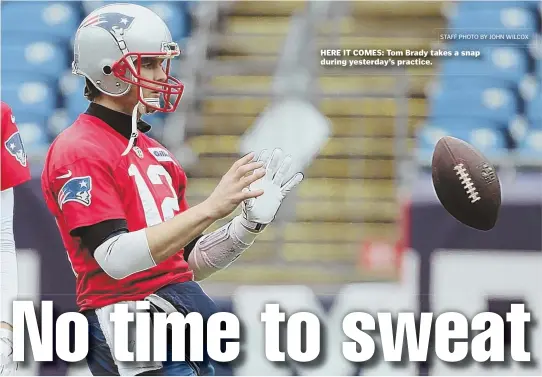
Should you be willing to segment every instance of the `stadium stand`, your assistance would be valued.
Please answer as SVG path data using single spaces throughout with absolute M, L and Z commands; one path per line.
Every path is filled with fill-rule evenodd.
M 318 67 L 314 79 L 319 85 L 319 109 L 332 120 L 333 136 L 306 172 L 307 179 L 300 188 L 293 213 L 271 228 L 264 238 L 259 240 L 253 253 L 247 253 L 239 262 L 212 280 L 223 282 L 293 282 L 318 284 L 341 283 L 376 277 L 361 273 L 356 267 L 363 240 L 378 240 L 393 243 L 400 237 L 400 208 L 396 183 L 396 143 L 394 136 L 398 119 L 406 121 L 409 130 L 406 142 L 411 148 L 414 127 L 426 114 L 423 92 L 431 77 L 431 69 L 415 67 L 408 75 L 394 75 L 385 70 L 363 75 L 363 71 L 339 70 Z M 188 141 L 200 157 L 200 167 L 192 172 L 192 192 L 205 196 L 237 153 L 240 138 L 261 111 L 272 101 L 277 69 L 283 59 L 295 16 L 311 13 L 304 2 L 284 2 L 271 4 L 264 2 L 239 2 L 223 12 L 222 25 L 212 46 L 207 79 L 202 82 L 201 129 L 190 133 Z M 320 64 L 320 48 L 384 49 L 429 48 L 433 40 L 425 31 L 443 26 L 439 4 L 412 6 L 357 1 L 338 21 L 325 20 L 316 31 L 316 50 L 301 57 L 300 65 Z M 402 78 L 408 78 L 406 110 L 396 98 L 396 90 Z M 333 33 L 339 24 L 338 34 Z
M 31 1 L 27 2 L 2 1 L 2 32 L 3 36 L 2 49 L 2 99 L 10 104 L 17 115 L 18 123 L 31 159 L 40 160 L 52 139 L 62 130 L 70 125 L 78 114 L 87 108 L 88 102 L 82 95 L 84 87 L 84 79 L 71 74 L 72 48 L 72 38 L 78 26 L 84 17 L 95 8 L 106 3 L 98 1 L 40 2 Z M 181 43 L 190 33 L 190 16 L 183 2 L 157 2 L 147 1 L 138 3 L 148 6 L 160 15 L 168 24 L 175 39 Z
M 418 133 L 418 160 L 424 164 L 429 164 L 435 143 L 444 134 L 455 136 L 466 140 L 481 150 L 498 165 L 507 164 L 512 156 L 523 165 L 537 164 L 541 161 L 536 152 L 538 147 L 536 126 L 539 110 L 534 110 L 540 97 L 539 81 L 539 58 L 531 51 L 536 51 L 540 36 L 539 3 L 522 1 L 512 2 L 493 2 L 490 6 L 477 2 L 459 2 L 450 4 L 445 10 L 448 22 L 447 33 L 459 35 L 475 35 L 477 39 L 449 40 L 445 47 L 453 51 L 478 50 L 482 55 L 478 58 L 462 57 L 442 59 L 438 81 L 429 90 L 429 107 L 428 120 Z M 498 35 L 495 39 L 480 39 L 481 35 Z M 510 39 L 511 35 L 524 35 L 523 39 Z
M 292 212 L 268 229 L 251 252 L 245 254 L 241 261 L 212 279 L 220 283 L 264 282 L 339 283 L 376 278 L 356 268 L 363 241 L 382 240 L 391 244 L 401 240 L 401 176 L 405 174 L 405 162 L 413 153 L 418 163 L 428 165 L 435 142 L 443 135 L 454 135 L 472 143 L 497 162 L 515 156 L 526 164 L 539 162 L 542 149 L 542 98 L 539 87 L 542 74 L 542 49 L 537 3 L 520 1 L 492 3 L 491 10 L 478 2 L 336 2 L 326 10 L 326 2 L 157 2 L 137 2 L 150 7 L 166 20 L 176 40 L 186 49 L 182 62 L 174 67 L 187 86 L 182 110 L 171 116 L 154 115 L 148 118 L 155 126 L 152 133 L 173 150 L 183 142 L 198 156 L 197 163 L 185 166 L 190 177 L 189 202 L 196 203 L 208 195 L 239 152 L 240 138 L 276 95 L 282 67 L 289 58 L 288 42 L 293 38 L 295 51 L 306 45 L 315 48 L 299 50 L 293 64 L 312 72 L 307 77 L 314 90 L 307 92 L 332 123 L 332 137 L 306 172 L 306 180 L 298 191 Z M 2 98 L 13 107 L 29 153 L 41 156 L 53 138 L 87 108 L 82 79 L 71 74 L 71 39 L 82 18 L 104 2 L 93 1 L 47 2 L 24 2 L 2 1 Z M 433 60 L 433 66 L 413 66 L 400 70 L 362 68 L 320 67 L 320 48 L 404 50 L 444 48 L 482 52 L 480 58 L 464 57 Z M 445 46 L 438 39 L 438 33 L 480 33 L 479 29 L 529 35 L 528 40 L 482 42 L 478 40 L 449 41 Z M 302 69 L 297 76 L 283 76 L 301 82 L 306 78 Z

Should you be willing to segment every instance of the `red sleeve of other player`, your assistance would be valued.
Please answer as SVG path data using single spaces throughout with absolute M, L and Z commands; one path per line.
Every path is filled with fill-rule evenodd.
M 1 160 L 1 165 L 0 190 L 5 190 L 16 186 L 30 180 L 31 176 L 26 154 L 22 140 L 17 127 L 15 123 L 15 119 L 9 106 L 2 102 L 1 107 L 1 152 L 0 156 Z
M 49 201 L 53 200 L 57 203 L 49 204 L 55 206 L 56 211 L 70 232 L 77 228 L 92 225 L 106 220 L 126 218 L 121 198 L 118 192 L 112 169 L 105 161 L 94 159 L 79 159 L 48 174 Z

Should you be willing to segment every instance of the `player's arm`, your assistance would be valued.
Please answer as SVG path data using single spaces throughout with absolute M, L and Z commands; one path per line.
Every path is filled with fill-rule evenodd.
M 0 295 L 1 299 L 0 324 L 1 328 L 11 329 L 12 317 L 11 309 L 13 300 L 17 298 L 17 285 L 18 281 L 17 274 L 17 264 L 13 228 L 14 193 L 12 188 L 0 191 L 1 211 L 0 215 L 1 219 L 0 234 L 1 249 L 0 247 Z
M 267 151 L 263 151 L 259 159 L 265 166 L 266 172 L 265 177 L 251 185 L 250 190 L 263 190 L 264 194 L 257 198 L 244 201 L 242 205 L 243 209 L 242 214 L 236 217 L 232 221 L 215 231 L 200 238 L 195 244 L 189 255 L 185 256 L 197 280 L 202 280 L 225 268 L 235 261 L 246 250 L 252 245 L 256 238 L 275 217 L 283 200 L 290 191 L 302 181 L 303 175 L 299 172 L 287 182 L 284 182 L 291 165 L 291 156 L 285 156 L 280 149 L 275 149 L 270 157 Z
M 14 198 L 14 187 L 31 179 L 26 152 L 12 112 L 8 105 L 1 102 L 1 133 L 0 158 L 1 162 L 0 187 L 0 307 L 0 375 L 9 375 L 17 370 L 18 364 L 11 359 L 13 354 L 12 335 L 12 303 L 17 298 L 18 288 L 17 262 L 13 226 Z
M 128 232 L 126 220 L 122 219 L 105 220 L 95 225 L 76 229 L 72 234 L 81 238 L 82 242 L 92 254 L 107 274 L 116 279 L 122 279 L 136 272 L 150 268 L 159 263 L 152 255 L 148 243 L 147 232 L 150 228 L 135 232 Z M 202 236 L 203 230 L 186 244 L 182 241 L 177 251 L 184 247 L 184 257 L 188 262 L 195 275 L 195 280 L 201 280 L 226 267 L 230 264 L 252 245 L 257 236 L 261 232 L 250 229 L 243 224 L 244 220 L 241 216 L 237 216 L 231 222 L 211 233 Z M 194 234 L 199 229 L 196 224 L 192 229 Z M 205 223 L 205 227 L 212 225 Z M 185 240 L 190 236 L 186 236 Z
M 1 244 L 0 253 L 0 296 L 1 300 L 0 321 L 0 327 L 11 328 L 11 302 L 16 299 L 18 286 L 16 251 L 15 247 L 13 225 L 14 199 L 14 187 L 19 185 L 31 179 L 26 153 L 23 142 L 16 124 L 12 111 L 7 104 L 2 103 L 1 123 L 2 141 L 0 147 L 1 172 L 0 179 L 1 222 L 0 235 Z
M 5 190 L 0 191 L 1 219 L 0 232 L 0 240 L 1 244 L 0 255 L 0 296 L 1 300 L 0 321 L 0 376 L 11 375 L 18 369 L 18 363 L 13 360 L 13 355 L 12 308 L 12 303 L 17 297 L 17 284 L 18 282 L 16 253 L 13 232 L 13 212 L 14 204 L 13 187 Z
M 251 162 L 252 155 L 247 155 L 236 162 L 224 176 L 211 195 L 206 201 L 185 211 L 166 221 L 157 225 L 128 233 L 123 216 L 107 215 L 111 218 L 73 229 L 74 236 L 80 236 L 83 242 L 93 253 L 95 259 L 106 273 L 116 279 L 122 279 L 134 273 L 148 269 L 153 267 L 177 253 L 191 242 L 215 221 L 228 215 L 244 200 L 257 197 L 262 194 L 262 190 L 247 191 L 243 189 L 263 176 L 265 172 L 262 170 L 248 176 L 245 176 L 264 164 L 256 162 Z M 104 203 L 92 203 L 93 206 L 111 208 L 115 206 L 114 201 L 105 201 L 101 198 Z M 103 185 L 104 179 L 95 180 Z M 83 218 L 80 212 L 77 217 Z M 108 231 L 102 230 L 109 227 Z M 85 211 L 90 215 L 91 211 Z
M 0 375 L 11 375 L 18 367 L 18 363 L 13 361 L 12 323 L 12 303 L 17 297 L 17 265 L 15 245 L 13 233 L 13 213 L 14 203 L 13 188 L 0 191 L 1 218 L 0 233 L 1 250 L 0 248 L 0 296 L 1 300 L 0 321 Z
M 125 220 L 110 220 L 84 228 L 75 230 L 75 235 L 80 236 L 83 243 L 91 252 L 98 263 L 107 274 L 115 279 L 122 279 L 133 274 L 153 267 L 177 253 L 191 242 L 216 220 L 206 208 L 206 204 L 195 206 L 167 221 L 154 226 L 135 231 L 128 232 Z

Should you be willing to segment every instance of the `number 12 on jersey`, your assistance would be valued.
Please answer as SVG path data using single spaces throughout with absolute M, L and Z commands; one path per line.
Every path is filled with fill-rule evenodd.
M 150 165 L 146 172 L 149 181 L 154 185 L 163 185 L 162 177 L 164 177 L 171 191 L 171 196 L 165 197 L 160 204 L 163 216 L 161 214 L 156 201 L 152 194 L 151 190 L 136 165 L 131 164 L 128 170 L 129 175 L 134 177 L 138 193 L 144 210 L 147 226 L 151 226 L 156 225 L 175 216 L 175 211 L 180 211 L 177 194 L 174 189 L 171 176 L 162 165 Z

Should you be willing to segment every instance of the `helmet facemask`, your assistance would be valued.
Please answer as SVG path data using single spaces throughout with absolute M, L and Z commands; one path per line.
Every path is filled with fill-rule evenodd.
M 175 111 L 181 99 L 184 88 L 184 85 L 176 78 L 170 75 L 171 60 L 181 54 L 177 43 L 173 42 L 163 42 L 161 52 L 129 52 L 125 54 L 111 67 L 112 71 L 116 78 L 134 86 L 138 87 L 138 100 L 146 109 L 146 113 L 158 112 L 170 113 Z M 165 59 L 165 65 L 164 72 L 166 76 L 165 82 L 158 81 L 146 78 L 141 75 L 142 63 L 142 58 L 152 58 Z M 159 98 L 144 98 L 143 93 L 143 89 L 159 92 L 164 104 L 160 104 Z
M 138 102 L 132 112 L 132 130 L 128 145 L 122 155 L 126 155 L 131 150 L 138 135 L 137 122 L 139 118 L 139 114 L 152 113 L 157 111 L 166 113 L 170 113 L 175 111 L 181 99 L 184 88 L 184 85 L 177 79 L 170 75 L 171 60 L 180 55 L 180 51 L 176 42 L 163 42 L 162 47 L 160 52 L 127 52 L 117 61 L 112 65 L 111 69 L 114 76 L 120 80 L 138 88 Z M 141 74 L 143 58 L 152 58 L 165 59 L 166 66 L 164 71 L 166 78 L 165 82 L 145 78 Z M 143 95 L 143 89 L 159 92 L 163 100 L 162 106 L 159 98 L 145 98 Z M 176 96 L 175 100 L 171 102 L 172 96 Z

